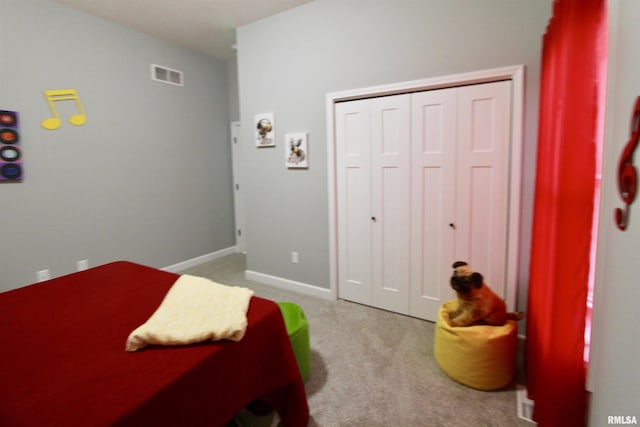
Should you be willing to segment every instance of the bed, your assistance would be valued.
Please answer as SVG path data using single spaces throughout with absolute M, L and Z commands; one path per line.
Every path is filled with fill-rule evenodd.
M 265 410 L 276 410 L 287 427 L 307 426 L 309 413 L 305 391 L 278 305 L 271 301 L 253 296 L 247 313 L 248 325 L 244 337 L 239 342 L 221 341 L 170 347 L 152 346 L 136 352 L 125 352 L 125 343 L 130 332 L 150 317 L 179 275 L 126 261 L 119 261 L 0 294 L 0 426 L 224 426 L 235 414 L 248 405 Z

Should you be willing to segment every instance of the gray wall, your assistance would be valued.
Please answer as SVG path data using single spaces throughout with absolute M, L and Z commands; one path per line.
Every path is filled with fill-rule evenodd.
M 327 93 L 331 92 L 520 64 L 526 65 L 526 101 L 524 186 L 519 295 L 519 308 L 525 309 L 537 130 L 539 64 L 542 36 L 551 13 L 551 1 L 509 0 L 318 0 L 292 10 L 241 28 L 237 32 L 241 120 L 243 124 L 242 136 L 245 141 L 245 165 L 247 169 L 247 217 L 248 269 L 254 271 L 326 288 L 330 287 L 326 130 L 325 102 Z M 291 131 L 309 131 L 310 170 L 286 170 L 284 164 L 283 134 Z M 253 122 L 255 113 L 275 112 L 278 147 L 253 149 Z M 289 263 L 291 251 L 300 252 L 300 264 Z
M 617 188 L 617 165 L 623 149 L 629 140 L 629 129 L 633 105 L 640 94 L 640 52 L 637 47 L 640 42 L 637 26 L 640 19 L 640 4 L 635 0 L 616 0 L 608 2 L 610 16 L 609 23 L 609 60 L 602 193 L 598 254 L 591 362 L 589 373 L 591 396 L 589 426 L 595 427 L 610 424 L 608 416 L 636 416 L 636 423 L 640 418 L 638 399 L 640 395 L 640 371 L 637 366 L 640 352 L 640 341 L 637 330 L 640 319 L 638 307 L 640 267 L 638 262 L 640 251 L 640 203 L 637 199 L 631 210 L 630 224 L 626 232 L 618 231 L 614 221 L 614 209 L 623 206 Z M 640 166 L 639 157 L 637 149 L 634 164 L 637 170 Z
M 20 115 L 25 176 L 24 182 L 0 185 L 0 291 L 35 282 L 36 270 L 50 269 L 53 276 L 74 272 L 77 260 L 88 259 L 91 266 L 119 259 L 125 259 L 157 267 L 163 267 L 234 246 L 232 189 L 230 164 L 227 64 L 104 21 L 45 0 L 0 0 L 0 108 L 18 111 Z M 66 122 L 56 131 L 45 130 L 39 124 L 49 113 L 43 95 L 44 89 L 77 89 L 89 119 L 85 126 L 75 127 Z M 178 87 L 149 80 L 151 62 L 184 71 L 185 87 Z M 62 109 L 73 110 L 70 106 L 58 103 Z

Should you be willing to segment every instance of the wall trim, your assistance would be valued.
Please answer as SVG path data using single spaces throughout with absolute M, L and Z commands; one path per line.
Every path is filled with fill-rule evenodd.
M 255 281 L 267 285 L 278 288 L 328 300 L 336 300 L 329 289 L 316 286 L 283 278 L 262 273 L 249 270 L 245 270 L 245 279 Z
M 245 270 L 245 279 L 251 280 L 277 288 L 300 293 L 307 295 L 321 298 L 327 300 L 336 300 L 330 289 L 328 289 L 296 281 L 249 270 Z M 161 268 L 161 270 L 175 273 L 179 273 L 187 269 L 239 252 L 237 245 L 213 252 Z
M 176 273 L 217 259 L 234 253 L 238 252 L 237 247 L 235 246 L 230 247 L 203 255 L 187 260 L 165 267 L 161 268 L 161 270 Z
M 335 138 L 334 107 L 337 102 L 430 90 L 471 84 L 486 83 L 503 80 L 512 80 L 512 107 L 510 169 L 511 175 L 509 209 L 509 229 L 507 263 L 507 281 L 505 301 L 509 310 L 514 311 L 516 307 L 521 224 L 522 164 L 523 160 L 524 126 L 525 65 L 515 65 L 498 68 L 397 83 L 329 93 L 326 96 L 326 112 L 328 180 L 329 232 L 330 292 L 334 299 L 338 299 L 338 243 L 336 186 L 337 186 L 335 158 Z

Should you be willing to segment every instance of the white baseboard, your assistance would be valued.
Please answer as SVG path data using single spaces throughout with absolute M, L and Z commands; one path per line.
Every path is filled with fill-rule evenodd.
M 529 422 L 533 424 L 537 424 L 532 418 L 533 411 L 535 403 L 527 398 L 527 391 L 526 386 L 518 384 L 516 393 L 517 401 L 517 416 L 521 419 Z
M 204 263 L 209 262 L 227 255 L 229 255 L 237 252 L 237 246 L 233 246 L 228 248 L 227 248 L 207 254 L 187 260 L 162 268 L 161 270 L 177 273 L 184 270 L 197 266 Z
M 251 280 L 282 289 L 296 292 L 311 296 L 317 297 L 328 300 L 336 300 L 330 289 L 323 288 L 316 286 L 283 278 L 249 270 L 245 270 L 245 277 L 247 280 Z

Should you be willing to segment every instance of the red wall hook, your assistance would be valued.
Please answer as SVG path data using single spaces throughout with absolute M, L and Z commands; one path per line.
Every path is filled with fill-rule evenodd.
M 615 217 L 617 225 L 620 230 L 624 230 L 628 227 L 630 212 L 630 205 L 634 202 L 637 191 L 637 171 L 633 164 L 633 158 L 635 149 L 637 148 L 640 137 L 640 95 L 636 100 L 631 119 L 631 133 L 630 138 L 623 151 L 618 166 L 618 189 L 621 197 L 625 205 L 623 208 L 616 208 L 615 213 Z

